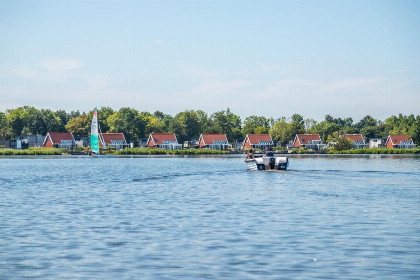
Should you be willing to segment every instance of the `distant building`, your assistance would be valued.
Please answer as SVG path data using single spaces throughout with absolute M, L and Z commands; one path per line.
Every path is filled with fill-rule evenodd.
M 63 132 L 49 132 L 45 138 L 43 144 L 44 147 L 57 148 L 69 149 L 73 149 L 76 145 L 75 140 L 72 134 L 73 133 Z
M 235 142 L 235 148 L 238 150 L 242 150 L 243 148 L 244 143 L 244 139 L 242 138 L 238 138 L 240 139 L 236 139 Z
M 302 147 L 307 149 L 318 150 L 318 151 L 326 147 L 326 144 L 322 143 L 322 141 L 319 134 L 296 134 L 296 135 L 293 141 L 293 146 L 288 148 L 298 148 Z
M 410 138 L 406 135 L 389 135 L 386 140 L 385 145 L 389 148 L 406 149 L 415 148 L 416 146 Z
M 99 144 L 100 148 L 106 149 L 108 147 L 112 148 L 116 150 L 121 150 L 130 146 L 127 143 L 123 133 L 99 133 L 99 140 L 100 138 Z M 104 142 L 106 147 L 103 147 L 102 141 L 103 142 Z
M 199 148 L 199 140 L 198 138 L 194 138 L 192 139 L 190 140 L 192 141 L 184 141 L 183 146 L 183 148 Z
M 77 137 L 74 137 L 75 141 L 77 147 L 83 148 L 84 147 L 88 147 L 90 144 L 90 137 L 85 137 L 87 136 L 80 137 L 81 136 Z
M 384 141 L 382 138 L 370 138 L 369 141 L 368 146 L 369 144 L 369 148 L 375 148 L 382 147 L 384 144 L 383 145 Z
M 268 147 L 269 148 L 273 147 L 274 144 L 270 134 L 247 134 L 244 140 L 243 145 L 243 149 L 247 149 L 248 150 L 252 148 L 253 149 L 259 149 L 264 150 Z
M 176 138 L 175 134 L 155 133 L 151 133 L 149 136 L 147 144 L 148 147 L 154 147 L 169 150 L 173 150 L 182 149 L 182 144 L 179 144 Z
M 9 140 L 7 140 L 0 138 L 0 149 L 3 148 L 11 148 L 11 141 Z
M 226 135 L 227 134 L 201 134 L 199 140 L 199 147 L 202 148 L 207 148 L 215 150 L 227 150 L 227 149 L 232 147 L 228 142 Z
M 139 147 L 147 147 L 148 143 L 148 138 L 140 138 L 139 145 Z
M 355 148 L 356 149 L 366 148 L 368 145 L 362 135 L 363 134 L 345 134 L 341 136 L 352 141 Z
M 16 148 L 19 149 L 27 149 L 30 147 L 43 147 L 43 144 L 45 136 L 41 135 L 42 134 L 38 134 L 36 135 L 28 135 L 20 136 L 16 137 Z

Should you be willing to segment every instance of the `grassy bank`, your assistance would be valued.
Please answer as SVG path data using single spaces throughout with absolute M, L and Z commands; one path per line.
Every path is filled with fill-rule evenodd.
M 132 148 L 118 151 L 112 150 L 107 150 L 101 151 L 101 154 L 114 155 L 188 155 L 223 154 L 228 154 L 228 151 L 223 151 L 207 149 L 192 149 L 170 150 L 159 149 L 141 148 Z M 74 150 L 72 151 L 64 149 L 44 148 L 32 148 L 23 150 L 7 149 L 0 149 L 0 156 L 33 155 L 51 155 L 74 154 L 87 154 L 89 150 Z
M 219 155 L 227 154 L 230 152 L 225 151 L 206 149 L 191 149 L 169 150 L 160 149 L 140 148 L 132 148 L 118 151 L 112 150 L 101 151 L 101 154 L 116 155 L 212 155 L 210 154 Z M 315 151 L 302 148 L 298 149 L 294 149 L 290 154 L 420 154 L 420 148 L 410 149 L 396 149 L 380 148 L 358 149 L 344 150 L 340 151 L 333 149 L 324 150 L 320 152 Z M 71 151 L 63 149 L 49 148 L 31 148 L 26 150 L 4 149 L 0 149 L 0 156 L 37 155 L 57 155 L 78 153 L 87 154 L 88 150 L 79 150 Z
M 344 150 L 340 151 L 333 149 L 328 150 L 328 154 L 420 154 L 420 148 L 410 149 L 399 149 L 379 148 L 369 148 L 365 149 L 358 149 Z
M 56 155 L 61 155 L 67 151 L 62 149 L 48 148 L 37 148 L 35 149 L 16 150 L 14 149 L 0 149 L 0 154 L 1 156 L 10 155 Z
M 118 155 L 191 155 L 214 154 L 228 154 L 228 152 L 227 151 L 223 151 L 207 149 L 191 149 L 169 150 L 160 149 L 138 148 L 130 148 L 132 149 L 127 149 L 118 151 L 114 151 L 113 154 Z

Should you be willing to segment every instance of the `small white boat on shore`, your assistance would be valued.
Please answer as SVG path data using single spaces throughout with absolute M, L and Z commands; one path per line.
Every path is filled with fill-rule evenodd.
M 282 156 L 264 156 L 260 157 L 256 157 L 251 159 L 246 159 L 245 162 L 247 163 L 249 170 L 287 170 L 288 164 L 289 164 L 288 157 Z

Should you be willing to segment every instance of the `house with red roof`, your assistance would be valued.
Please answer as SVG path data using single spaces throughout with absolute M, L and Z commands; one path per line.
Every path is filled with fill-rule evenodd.
M 243 145 L 243 149 L 258 149 L 265 150 L 267 147 L 270 148 L 275 145 L 274 144 L 270 134 L 247 134 L 244 140 Z
M 416 146 L 410 138 L 406 135 L 389 135 L 386 140 L 385 145 L 389 148 L 406 149 L 415 148 Z
M 148 147 L 153 147 L 170 150 L 182 149 L 182 145 L 178 143 L 177 139 L 174 133 L 169 134 L 167 133 L 150 133 L 147 144 Z
M 123 133 L 99 133 L 99 140 L 100 138 L 99 144 L 100 148 L 105 149 L 108 147 L 110 147 L 116 150 L 121 150 L 125 148 L 128 148 L 129 144 L 127 144 L 127 142 Z
M 363 134 L 345 134 L 340 137 L 342 137 L 350 140 L 353 142 L 355 149 L 357 149 L 366 148 L 368 145 L 362 135 Z
M 63 132 L 49 132 L 46 136 L 44 140 L 43 145 L 45 147 L 55 148 L 72 149 L 76 146 L 75 140 L 72 134 L 73 133 Z
M 320 150 L 326 146 L 326 144 L 322 143 L 322 141 L 319 134 L 296 134 L 296 135 L 293 141 L 293 146 L 289 147 L 292 148 L 298 148 L 302 147 L 308 149 L 316 150 Z
M 207 148 L 215 150 L 225 150 L 232 147 L 233 146 L 229 144 L 227 139 L 226 134 L 201 134 L 199 138 L 199 147 L 202 148 Z

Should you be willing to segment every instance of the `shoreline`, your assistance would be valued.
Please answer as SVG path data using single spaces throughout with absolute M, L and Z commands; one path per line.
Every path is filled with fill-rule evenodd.
M 245 154 L 210 154 L 188 155 L 186 154 L 166 155 L 101 155 L 96 157 L 92 157 L 87 155 L 79 155 L 64 154 L 60 155 L 0 155 L 0 160 L 5 159 L 94 159 L 117 158 L 160 158 L 164 159 L 177 158 L 239 158 L 237 159 L 245 158 Z M 286 156 L 290 158 L 341 158 L 409 158 L 420 158 L 420 154 L 274 154 L 277 156 Z

